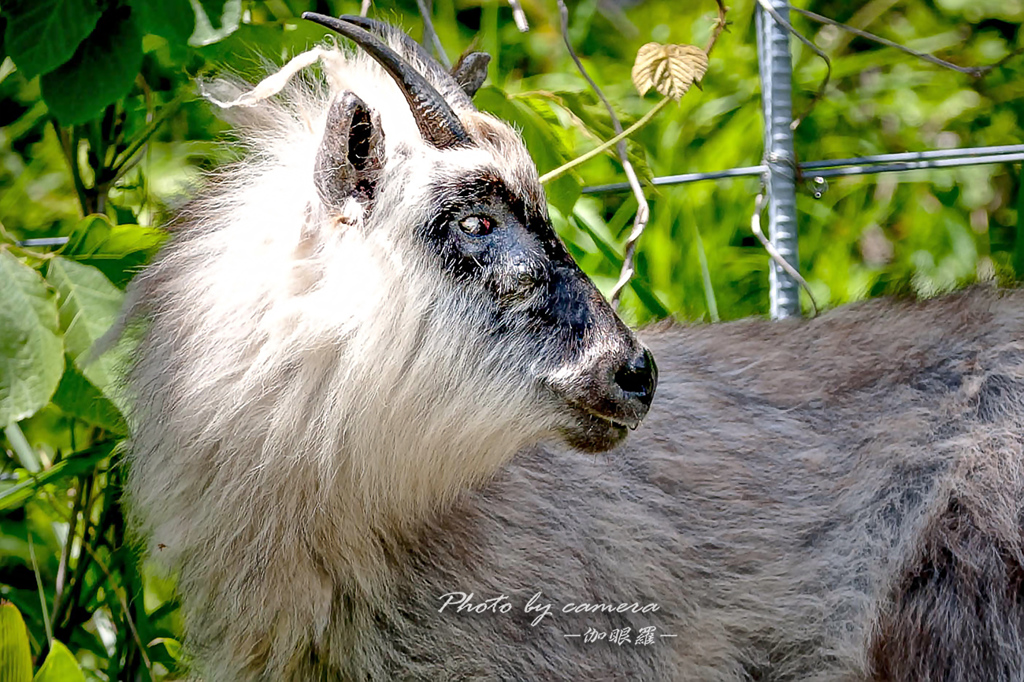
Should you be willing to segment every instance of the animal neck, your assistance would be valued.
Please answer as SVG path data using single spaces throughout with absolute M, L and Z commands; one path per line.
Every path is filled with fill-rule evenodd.
M 534 403 L 525 389 L 519 405 L 514 396 L 490 394 L 489 385 L 514 386 L 514 380 L 500 381 L 503 370 L 496 358 L 467 362 L 483 344 L 471 336 L 465 344 L 452 343 L 448 318 L 460 312 L 411 303 L 380 304 L 390 314 L 380 315 L 372 336 L 350 334 L 341 341 L 297 353 L 287 378 L 259 411 L 271 415 L 258 445 L 270 465 L 263 469 L 277 477 L 280 492 L 273 515 L 287 526 L 303 521 L 304 546 L 334 565 L 347 566 L 349 580 L 362 590 L 388 580 L 382 573 L 392 546 L 444 511 L 464 491 L 487 481 L 520 449 L 536 439 L 536 434 L 524 433 L 521 425 Z M 482 385 L 477 374 L 488 376 L 488 385 Z M 375 357 L 389 358 L 387 362 L 374 362 Z
M 393 570 L 402 565 L 401 554 L 426 527 L 448 511 L 464 492 L 488 480 L 502 464 L 514 455 L 514 441 L 499 442 L 496 435 L 474 441 L 453 431 L 430 426 L 430 410 L 419 413 L 425 423 L 402 439 L 398 427 L 352 436 L 334 454 L 333 462 L 322 458 L 317 466 L 294 465 L 289 471 L 279 472 L 277 501 L 269 500 L 266 513 L 277 519 L 278 528 L 269 531 L 280 547 L 303 547 L 310 565 L 329 567 L 331 590 L 336 598 L 338 589 L 355 598 L 362 596 L 372 600 L 386 594 L 394 581 Z

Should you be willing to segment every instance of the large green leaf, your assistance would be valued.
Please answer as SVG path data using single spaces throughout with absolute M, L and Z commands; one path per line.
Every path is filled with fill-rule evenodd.
M 33 682 L 85 682 L 85 677 L 74 655 L 61 642 L 53 640 L 50 651 L 43 664 L 33 678 Z
M 95 266 L 119 288 L 123 288 L 131 278 L 155 253 L 158 247 L 165 241 L 167 233 L 160 229 L 132 224 L 113 225 L 106 215 L 94 214 L 85 217 L 76 225 L 62 254 L 80 262 Z
M 69 364 L 52 399 L 54 404 L 67 414 L 120 435 L 127 435 L 127 427 L 117 407 L 71 365 Z
M 133 12 L 133 18 L 144 33 L 148 33 L 162 36 L 172 43 L 185 44 L 194 31 L 196 22 L 195 13 L 189 0 L 128 0 Z
M 41 83 L 43 98 L 59 121 L 65 125 L 77 124 L 96 118 L 108 106 L 128 93 L 142 65 L 142 33 L 131 17 L 131 7 L 115 7 L 102 16 L 95 29 L 79 46 L 71 60 L 42 77 Z
M 68 238 L 68 243 L 62 251 L 63 254 L 75 256 L 77 260 L 80 256 L 88 256 L 98 251 L 110 236 L 113 229 L 113 225 L 109 217 L 103 214 L 90 214 L 78 221 Z
M 66 350 L 84 376 L 108 397 L 115 395 L 117 368 L 120 361 L 117 353 L 109 352 L 95 358 L 92 352 L 96 341 L 106 333 L 117 319 L 122 303 L 124 294 L 116 287 L 96 268 L 59 257 L 51 260 L 47 270 L 47 280 L 58 291 L 60 298 L 59 314 L 61 326 L 64 330 Z
M 27 631 L 21 614 L 13 604 L 3 602 L 0 606 L 0 679 L 4 682 L 32 682 L 31 658 Z
M 48 402 L 56 389 L 64 368 L 63 345 L 58 334 L 57 306 L 51 291 L 38 273 L 4 250 L 0 250 L 0 350 L 0 426 L 29 417 Z
M 93 30 L 100 16 L 95 0 L 7 0 L 3 9 L 8 18 L 5 34 L 5 48 L 19 69 L 27 79 L 50 72 L 69 60 L 79 45 Z

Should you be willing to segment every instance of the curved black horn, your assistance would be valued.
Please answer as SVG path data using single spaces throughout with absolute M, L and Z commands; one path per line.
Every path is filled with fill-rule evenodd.
M 448 103 L 426 79 L 372 33 L 344 20 L 306 11 L 301 17 L 318 23 L 354 41 L 384 68 L 400 87 L 409 105 L 420 132 L 424 139 L 439 149 L 473 144 L 460 121 Z
M 454 103 L 465 108 L 475 108 L 471 99 L 471 95 L 462 88 L 460 82 L 455 78 L 419 43 L 402 31 L 396 31 L 391 25 L 371 18 L 354 15 L 345 15 L 339 18 L 346 22 L 360 27 L 385 40 L 390 36 L 395 35 L 401 42 L 407 53 L 415 54 L 426 66 L 433 73 L 435 82 L 447 79 L 453 81 L 454 86 L 450 95 Z
M 463 55 L 449 73 L 424 47 L 402 31 L 397 31 L 389 24 L 373 19 L 356 15 L 344 15 L 340 19 L 365 29 L 383 39 L 396 35 L 408 53 L 415 54 L 435 76 L 435 82 L 446 79 L 452 81 L 454 86 L 449 96 L 457 104 L 463 107 L 475 109 L 472 98 L 481 86 L 487 75 L 487 67 L 491 58 L 486 52 L 468 52 Z

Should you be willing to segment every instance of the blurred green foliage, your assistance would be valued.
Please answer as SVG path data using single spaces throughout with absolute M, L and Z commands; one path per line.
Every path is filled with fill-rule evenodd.
M 0 603 L 0 680 L 7 682 L 84 682 L 85 678 L 80 665 L 67 647 L 57 640 L 53 641 L 48 653 L 35 674 L 32 673 L 32 663 L 28 632 L 20 613 L 14 605 L 9 603 Z
M 358 3 L 338 0 L 13 0 L 0 11 L 0 427 L 0 595 L 24 616 L 31 658 L 38 669 L 48 653 L 69 649 L 89 680 L 173 679 L 184 674 L 178 641 L 182 627 L 169 581 L 141 572 L 120 505 L 119 443 L 126 433 L 113 370 L 120 347 L 96 360 L 89 352 L 114 321 L 128 282 L 165 239 L 159 226 L 209 169 L 233 156 L 222 125 L 196 93 L 195 78 L 228 71 L 253 79 L 324 37 L 323 29 L 297 19 L 302 12 L 357 13 Z M 1018 166 L 995 165 L 836 179 L 819 200 L 809 190 L 799 193 L 801 268 L 819 301 L 832 305 L 883 294 L 928 295 L 979 280 L 1015 280 L 1024 270 L 1024 199 Z M 798 158 L 809 160 L 947 147 L 1020 143 L 1024 118 L 1022 59 L 1014 57 L 981 78 L 968 77 L 794 15 L 794 25 L 832 57 L 833 81 L 796 131 Z M 748 178 L 648 189 L 652 218 L 637 253 L 637 274 L 623 299 L 623 315 L 634 324 L 672 315 L 688 320 L 737 318 L 767 311 L 767 257 L 748 229 L 759 180 Z M 434 0 L 434 26 L 452 58 L 473 44 L 496 56 L 476 103 L 519 127 L 543 174 L 613 135 L 610 120 L 565 53 L 553 3 L 523 0 L 531 31 L 519 33 L 506 3 L 493 0 Z M 692 91 L 632 138 L 629 155 L 643 177 L 759 164 L 762 134 L 752 0 L 737 0 L 729 9 L 730 29 L 718 41 L 701 91 Z M 865 3 L 811 0 L 806 8 L 962 65 L 993 64 L 1024 45 L 1022 0 L 869 0 Z M 583 0 L 570 5 L 570 39 L 626 126 L 654 106 L 655 97 L 638 97 L 628 77 L 637 49 L 647 41 L 705 44 L 716 16 L 714 2 Z M 581 187 L 623 181 L 619 162 L 607 153 L 548 186 L 554 223 L 576 258 L 606 292 L 615 283 L 637 202 L 628 194 L 582 195 Z M 826 68 L 812 52 L 793 40 L 795 111 L 806 112 Z M 375 5 L 372 15 L 404 26 L 419 39 L 422 23 L 412 0 Z M 65 246 L 17 246 L 18 240 L 67 237 Z

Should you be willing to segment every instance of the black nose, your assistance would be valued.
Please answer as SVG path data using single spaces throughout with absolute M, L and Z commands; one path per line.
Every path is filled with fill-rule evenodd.
M 652 403 L 657 383 L 658 372 L 654 357 L 648 349 L 644 348 L 643 351 L 626 364 L 616 371 L 614 377 L 616 384 L 620 387 L 627 398 L 638 401 L 644 406 L 644 414 Z

